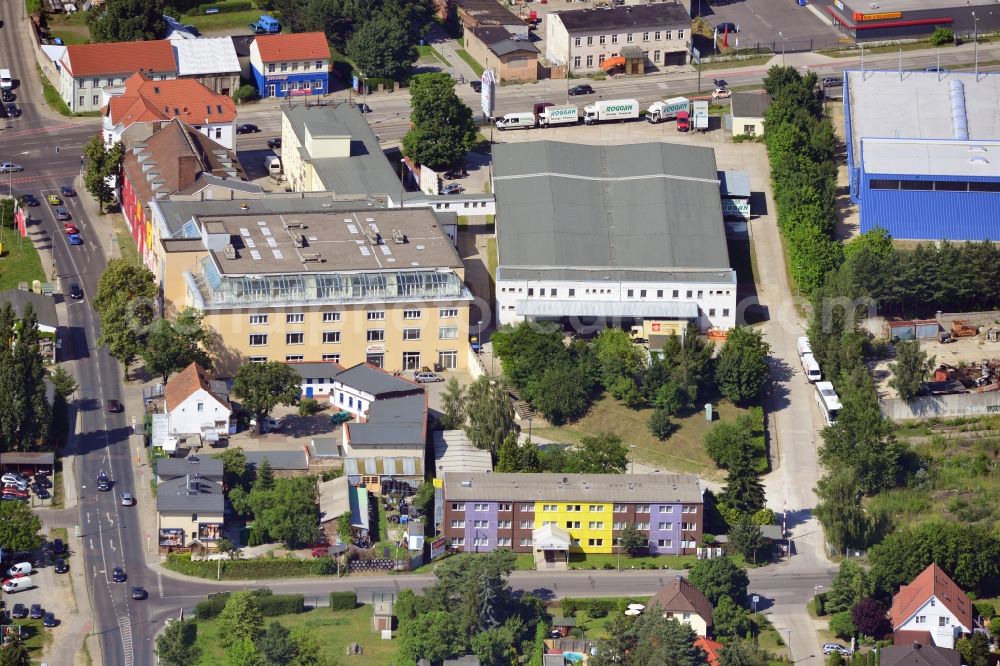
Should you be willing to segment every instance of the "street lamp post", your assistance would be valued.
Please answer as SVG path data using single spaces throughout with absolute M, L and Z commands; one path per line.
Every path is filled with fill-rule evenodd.
M 974 50 L 975 54 L 974 58 L 975 62 L 974 68 L 976 80 L 978 83 L 978 22 L 979 20 L 974 11 L 970 13 L 974 21 Z
M 527 418 L 529 426 L 528 440 L 531 441 L 532 437 L 531 438 L 532 424 L 533 418 L 529 416 Z
M 634 465 L 635 467 L 634 456 L 634 450 L 637 446 L 633 444 L 629 444 L 629 456 L 630 460 L 631 474 L 633 475 L 635 474 Z
M 782 48 L 781 57 L 782 55 L 782 67 L 786 66 L 785 65 L 785 38 L 780 30 L 778 34 L 781 40 Z
M 483 347 L 481 337 L 481 332 L 482 320 L 477 320 L 477 334 L 476 338 L 477 346 L 477 353 L 481 355 Z

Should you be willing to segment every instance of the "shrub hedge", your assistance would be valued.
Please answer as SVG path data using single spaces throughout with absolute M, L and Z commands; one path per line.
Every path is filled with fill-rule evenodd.
M 224 0 L 226 1 L 200 5 L 197 13 L 204 14 L 209 10 L 217 10 L 218 13 L 229 13 L 249 10 L 253 8 L 253 3 L 248 0 Z
M 346 591 L 342 592 L 331 592 L 329 598 L 330 607 L 332 611 L 343 610 L 351 610 L 357 607 L 357 597 L 355 592 Z
M 337 571 L 336 561 L 328 557 L 308 559 L 286 558 L 264 558 L 227 560 L 220 562 L 212 560 L 192 560 L 189 554 L 170 553 L 165 566 L 173 571 L 187 575 L 214 580 L 218 575 L 221 580 L 256 580 L 263 579 L 335 575 Z
M 290 614 L 296 614 L 304 612 L 304 596 L 300 594 L 291 594 L 275 595 L 269 588 L 261 588 L 253 591 L 258 600 L 262 615 L 266 617 L 271 617 Z M 210 594 L 209 597 L 195 606 L 195 616 L 200 620 L 208 620 L 218 616 L 226 605 L 230 592 Z

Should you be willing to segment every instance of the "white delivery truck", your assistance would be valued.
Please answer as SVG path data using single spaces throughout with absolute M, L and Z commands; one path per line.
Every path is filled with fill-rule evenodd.
M 498 130 L 515 129 L 519 128 L 526 129 L 535 127 L 535 115 L 530 112 L 518 112 L 514 113 L 509 113 L 500 118 L 496 121 L 495 125 Z
M 591 105 L 586 106 L 584 110 L 584 122 L 588 125 L 609 121 L 618 121 L 622 122 L 639 118 L 640 113 L 638 100 L 633 99 L 599 101 Z
M 822 378 L 820 367 L 814 356 L 811 353 L 802 355 L 800 359 L 802 367 L 808 381 L 814 383 L 821 380 Z
M 578 110 L 576 106 L 570 105 L 568 106 L 552 106 L 542 109 L 537 118 L 538 126 L 545 127 L 560 125 L 578 124 L 579 120 Z
M 7 577 L 28 576 L 32 571 L 32 565 L 28 562 L 22 562 L 12 565 L 7 571 Z
M 678 112 L 690 112 L 690 100 L 685 97 L 676 97 L 661 101 L 654 102 L 647 110 L 646 120 L 655 124 L 667 120 L 676 119 Z
M 26 590 L 34 587 L 30 577 L 22 577 L 6 580 L 0 587 L 4 593 L 12 593 Z
M 800 357 L 807 354 L 812 355 L 811 346 L 808 337 L 804 336 L 800 336 L 797 341 L 797 350 Z
M 0 69 L 0 89 L 7 90 L 11 89 L 13 84 L 11 74 L 9 69 Z
M 697 100 L 692 103 L 692 114 L 694 122 L 694 129 L 703 132 L 707 131 L 709 126 L 708 101 L 706 100 Z

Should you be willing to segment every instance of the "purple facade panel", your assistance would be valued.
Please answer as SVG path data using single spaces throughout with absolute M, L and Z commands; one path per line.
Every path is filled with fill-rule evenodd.
M 465 506 L 465 552 L 489 552 L 497 548 L 498 502 L 472 502 L 466 501 Z M 481 545 L 477 545 L 477 540 Z
M 682 506 L 678 504 L 655 504 L 650 506 L 649 520 L 650 524 L 649 540 L 650 544 L 650 552 L 659 555 L 676 555 L 681 553 L 681 536 Z M 659 545 L 662 540 L 665 545 Z

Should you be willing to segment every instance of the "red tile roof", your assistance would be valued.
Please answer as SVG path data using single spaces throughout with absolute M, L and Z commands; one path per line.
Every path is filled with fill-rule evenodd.
M 126 127 L 136 122 L 148 122 L 178 118 L 191 125 L 233 123 L 237 114 L 235 104 L 230 97 L 216 93 L 195 80 L 190 79 L 152 80 L 137 72 L 125 81 L 125 94 L 111 98 L 105 112 L 116 126 L 123 123 Z
M 264 35 L 256 37 L 255 42 L 258 48 L 262 62 L 276 62 L 302 60 L 325 59 L 330 59 L 330 48 L 324 33 L 320 32 L 271 35 Z
M 160 73 L 176 73 L 177 67 L 171 42 L 165 40 L 68 45 L 64 61 L 70 74 L 75 78 L 90 76 L 103 76 L 121 74 L 130 74 L 142 70 Z
M 703 637 L 698 637 L 694 644 L 705 652 L 708 657 L 709 666 L 719 666 L 719 660 L 721 653 L 725 646 L 713 640 Z
M 194 362 L 168 380 L 164 390 L 164 394 L 167 412 L 171 412 L 185 400 L 199 389 L 204 389 L 224 407 L 230 409 L 230 405 L 212 392 L 207 379 L 204 369 Z
M 675 613 L 680 612 L 694 612 L 702 618 L 708 627 L 713 627 L 712 605 L 700 590 L 682 577 L 679 576 L 659 590 L 655 595 L 648 600 L 647 607 L 659 605 L 663 611 Z
M 932 563 L 908 585 L 901 586 L 899 592 L 894 596 L 890 614 L 893 630 L 899 627 L 933 596 L 948 609 L 967 630 L 973 630 L 973 617 L 972 604 L 969 598 L 937 565 Z

